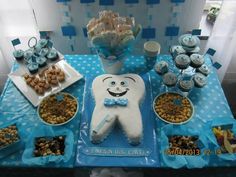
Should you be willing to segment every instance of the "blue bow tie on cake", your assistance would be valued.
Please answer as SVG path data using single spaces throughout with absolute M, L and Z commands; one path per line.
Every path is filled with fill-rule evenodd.
M 105 98 L 104 101 L 104 105 L 108 107 L 117 106 L 127 106 L 128 102 L 128 99 L 127 98 L 123 98 L 113 99 Z

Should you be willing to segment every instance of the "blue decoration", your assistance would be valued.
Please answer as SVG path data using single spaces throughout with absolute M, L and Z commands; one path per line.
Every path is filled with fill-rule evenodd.
M 176 99 L 172 101 L 174 102 L 173 103 L 176 105 L 181 106 L 182 104 L 182 99 Z
M 133 148 L 135 147 L 127 148 L 116 148 L 98 147 L 87 147 L 83 149 L 83 153 L 87 155 L 98 156 L 104 156 L 127 157 L 145 157 L 150 155 L 151 151 L 150 149 L 146 148 Z
M 179 27 L 175 26 L 168 26 L 166 27 L 165 36 L 178 36 L 179 32 Z
M 13 46 L 15 46 L 21 44 L 20 40 L 19 39 L 18 37 L 17 39 L 15 39 L 11 41 Z
M 40 33 L 40 38 L 47 38 L 47 32 L 43 31 L 38 32 Z
M 66 26 L 62 26 L 61 28 L 63 36 L 76 36 L 76 30 L 74 26 L 70 25 Z
M 156 29 L 154 28 L 143 28 L 142 33 L 142 38 L 149 39 L 157 37 L 156 36 Z
M 114 0 L 99 0 L 99 5 L 109 6 L 110 5 L 114 5 Z
M 81 30 L 83 30 L 84 37 L 87 37 L 87 28 L 85 27 Z
M 146 4 L 150 5 L 155 4 L 159 4 L 160 2 L 160 0 L 146 0 Z
M 101 128 L 105 126 L 104 125 L 108 122 L 109 122 L 113 119 L 115 119 L 108 116 L 110 115 L 106 115 L 102 120 L 96 127 L 92 132 L 94 134 L 98 133 Z
M 201 35 L 201 29 L 193 29 L 192 31 L 192 35 Z
M 104 105 L 108 107 L 115 106 L 115 105 L 122 106 L 127 106 L 128 102 L 128 99 L 119 98 L 117 99 L 113 99 L 105 98 L 104 101 Z
M 59 94 L 56 95 L 57 102 L 59 102 L 63 100 L 64 99 L 64 95 L 59 93 Z
M 221 68 L 222 66 L 220 63 L 216 62 L 215 63 L 214 62 L 212 66 L 216 68 L 217 70 Z
M 48 40 L 48 45 L 47 43 L 48 48 L 52 48 L 53 44 L 52 41 Z
M 186 1 L 184 0 L 171 0 L 172 3 L 184 3 Z
M 128 4 L 132 4 L 139 3 L 139 0 L 125 0 L 125 3 Z
M 209 48 L 206 53 L 207 54 L 211 55 L 212 57 L 215 53 L 217 51 L 211 48 Z
M 86 3 L 94 3 L 96 1 L 94 0 L 80 0 L 80 3 L 83 3 L 81 4 Z

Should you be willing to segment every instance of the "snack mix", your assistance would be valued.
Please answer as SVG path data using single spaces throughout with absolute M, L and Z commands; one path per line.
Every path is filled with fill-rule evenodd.
M 64 98 L 62 99 L 64 100 L 58 101 L 55 94 L 45 98 L 41 103 L 39 106 L 39 113 L 41 118 L 46 122 L 50 124 L 60 124 L 66 122 L 72 118 L 75 114 L 77 110 L 77 106 L 78 106 L 76 101 L 75 98 L 74 98 L 68 94 L 64 93 L 59 93 L 62 94 L 63 94 Z
M 163 119 L 169 122 L 174 123 L 181 123 L 186 121 L 191 118 L 193 112 L 192 107 L 190 101 L 186 98 L 176 93 L 167 93 L 160 95 L 156 100 L 154 107 L 157 114 Z M 177 102 L 179 103 L 174 103 Z
M 56 155 L 64 155 L 65 143 L 65 137 L 63 136 L 58 136 L 54 137 L 40 137 L 35 139 L 35 143 L 34 156 L 37 157 L 41 156 Z

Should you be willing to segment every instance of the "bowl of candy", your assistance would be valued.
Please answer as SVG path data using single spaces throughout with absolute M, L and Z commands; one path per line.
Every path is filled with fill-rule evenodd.
M 190 99 L 176 92 L 166 92 L 159 95 L 154 99 L 153 104 L 153 109 L 158 118 L 167 123 L 174 124 L 182 124 L 186 123 L 193 117 L 194 113 L 194 108 L 192 103 Z
M 49 125 L 54 126 L 58 126 L 63 125 L 69 122 L 76 117 L 78 110 L 78 102 L 76 98 L 70 94 L 68 93 L 62 92 L 58 92 L 60 93 L 50 95 L 44 98 L 40 103 L 37 110 L 38 116 L 43 123 Z
M 134 42 L 141 30 L 141 25 L 135 25 L 135 21 L 134 18 L 128 17 L 122 17 L 117 13 L 110 11 L 103 11 L 99 12 L 99 18 L 92 18 L 87 25 L 87 31 L 88 37 L 92 45 L 96 51 L 100 59 L 104 72 L 111 74 L 118 74 L 123 66 L 125 60 L 130 52 Z

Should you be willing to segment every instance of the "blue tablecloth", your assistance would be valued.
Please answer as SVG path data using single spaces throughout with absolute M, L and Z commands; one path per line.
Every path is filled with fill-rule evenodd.
M 191 122 L 195 124 L 195 128 L 201 128 L 206 122 L 215 118 L 233 117 L 217 77 L 215 70 L 211 67 L 211 73 L 208 78 L 208 84 L 202 89 L 194 88 L 189 96 L 193 103 L 195 108 L 195 115 L 191 121 Z M 23 139 L 26 140 L 32 130 L 42 125 L 36 114 L 36 110 L 14 85 L 9 79 L 6 84 L 3 92 L 0 98 L 0 125 L 3 125 L 12 120 L 18 119 L 25 132 Z M 66 61 L 84 76 L 95 76 L 103 73 L 97 56 L 93 55 L 65 55 Z M 76 118 L 64 126 L 65 127 L 73 131 L 75 138 L 74 145 L 76 148 L 79 132 L 79 124 L 81 113 L 84 85 L 85 81 L 83 78 L 64 91 L 69 92 L 78 98 L 80 111 Z M 145 72 L 145 61 L 143 56 L 130 56 L 126 61 L 123 71 L 128 72 L 140 73 Z M 22 163 L 21 157 L 24 149 L 20 150 L 20 151 L 0 160 L 0 166 L 27 166 Z M 161 81 L 160 77 L 152 70 L 150 72 L 152 88 L 154 96 L 159 94 Z M 219 159 L 215 156 L 211 156 L 209 166 L 225 166 L 236 165 L 236 162 L 227 162 Z M 54 165 L 52 164 L 48 166 L 61 167 L 73 167 L 76 153 L 75 147 L 70 161 L 66 163 L 62 163 Z M 159 146 L 161 142 L 160 131 L 162 126 L 166 125 L 163 121 L 157 120 L 157 139 Z M 160 55 L 157 60 L 164 60 L 168 61 L 170 65 L 173 65 L 171 57 L 167 55 Z M 210 58 L 206 56 L 206 62 L 210 67 L 211 63 Z M 161 162 L 161 166 L 166 166 L 165 162 Z M 200 122 L 196 121 L 199 119 L 203 121 Z M 189 126 L 186 124 L 182 126 Z M 14 70 L 16 66 L 12 69 Z

